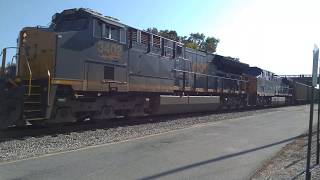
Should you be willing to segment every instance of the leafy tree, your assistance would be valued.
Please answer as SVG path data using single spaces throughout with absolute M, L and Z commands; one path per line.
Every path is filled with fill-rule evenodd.
M 198 49 L 211 53 L 217 52 L 216 51 L 216 49 L 219 42 L 219 39 L 217 39 L 213 37 L 207 37 L 207 39 L 203 33 L 191 33 L 188 39 L 188 42 L 186 43 L 187 47 L 191 48 Z
M 145 31 L 155 34 L 157 34 L 164 37 L 172 40 L 177 41 L 184 43 L 186 47 L 194 49 L 197 49 L 208 52 L 208 53 L 212 53 L 216 52 L 216 49 L 219 42 L 219 39 L 218 39 L 214 37 L 207 37 L 202 33 L 190 33 L 190 35 L 188 36 L 179 36 L 177 32 L 173 30 L 160 30 L 160 32 L 157 28 L 153 27 L 154 28 L 149 28 Z
M 203 45 L 204 50 L 209 53 L 213 53 L 216 52 L 216 49 L 219 42 L 219 39 L 217 39 L 213 37 L 207 37 L 204 44 Z
M 188 36 L 180 36 L 180 42 L 184 43 L 184 44 L 188 43 Z
M 200 49 L 202 49 L 202 47 L 204 44 L 205 39 L 205 35 L 203 33 L 199 34 L 201 33 L 191 33 L 188 39 L 188 41 L 193 43 L 197 45 L 199 48 Z
M 176 31 L 172 30 L 160 30 L 159 35 L 163 36 L 164 37 L 175 41 L 179 41 L 180 39 L 180 38 L 177 33 Z
M 158 34 L 159 32 L 157 28 L 153 27 L 151 28 L 149 28 L 144 31 L 146 31 L 154 34 Z
M 196 43 L 192 42 L 188 42 L 184 43 L 186 47 L 194 49 L 199 49 L 198 45 Z

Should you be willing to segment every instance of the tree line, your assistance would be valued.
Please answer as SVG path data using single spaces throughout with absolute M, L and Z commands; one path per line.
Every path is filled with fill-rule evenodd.
M 188 36 L 179 36 L 177 32 L 174 30 L 158 30 L 157 28 L 153 27 L 154 28 L 150 28 L 146 29 L 146 31 L 151 33 L 159 35 L 172 40 L 184 43 L 186 47 L 194 49 L 196 49 L 208 52 L 208 53 L 212 53 L 216 52 L 216 49 L 219 42 L 219 39 L 218 39 L 214 37 L 209 37 L 211 36 L 206 37 L 203 33 L 190 33 L 190 35 Z

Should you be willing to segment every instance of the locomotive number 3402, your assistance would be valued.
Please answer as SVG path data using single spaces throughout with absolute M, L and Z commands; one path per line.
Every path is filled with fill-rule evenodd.
M 122 45 L 117 44 L 112 42 L 103 41 L 99 41 L 97 44 L 97 51 L 100 57 L 105 58 L 103 59 L 118 60 L 121 58 L 123 49 Z

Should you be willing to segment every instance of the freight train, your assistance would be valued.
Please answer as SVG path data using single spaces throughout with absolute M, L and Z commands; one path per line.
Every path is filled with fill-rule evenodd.
M 120 117 L 126 117 L 191 112 L 208 111 L 223 109 L 233 109 L 260 106 L 283 105 L 295 104 L 295 90 L 299 85 L 285 78 L 281 78 L 273 73 L 241 62 L 237 59 L 188 48 L 181 43 L 126 25 L 111 17 L 105 16 L 90 9 L 80 8 L 66 10 L 53 16 L 50 27 L 26 27 L 21 30 L 18 40 L 15 66 L 6 67 L 6 49 L 3 50 L 3 55 L 0 84 L 0 125 L 2 129 L 12 126 L 23 126 L 28 123 L 35 124 L 44 124 L 83 121 L 88 118 L 96 120 L 105 120 Z M 299 102 L 304 101 L 303 97 L 299 97 Z M 304 91 L 301 87 L 298 91 Z

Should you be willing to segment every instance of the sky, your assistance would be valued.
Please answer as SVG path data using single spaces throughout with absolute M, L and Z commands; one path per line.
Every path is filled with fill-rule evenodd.
M 105 15 L 118 18 L 123 23 L 141 29 L 145 29 L 149 27 L 156 27 L 159 29 L 169 29 L 176 30 L 179 35 L 187 35 L 194 32 L 198 32 L 203 33 L 207 36 L 212 36 L 220 39 L 217 50 L 218 54 L 239 58 L 242 62 L 268 70 L 280 75 L 301 74 L 311 74 L 312 66 L 312 53 L 314 44 L 320 45 L 320 0 L 201 0 L 163 0 L 159 1 L 139 0 L 112 0 L 57 0 L 53 1 L 33 0 L 24 1 L 14 0 L 0 0 L 0 20 L 1 24 L 0 33 L 0 48 L 11 46 L 16 46 L 16 40 L 19 32 L 24 26 L 48 25 L 54 13 L 63 11 L 64 9 L 84 7 L 93 9 Z

